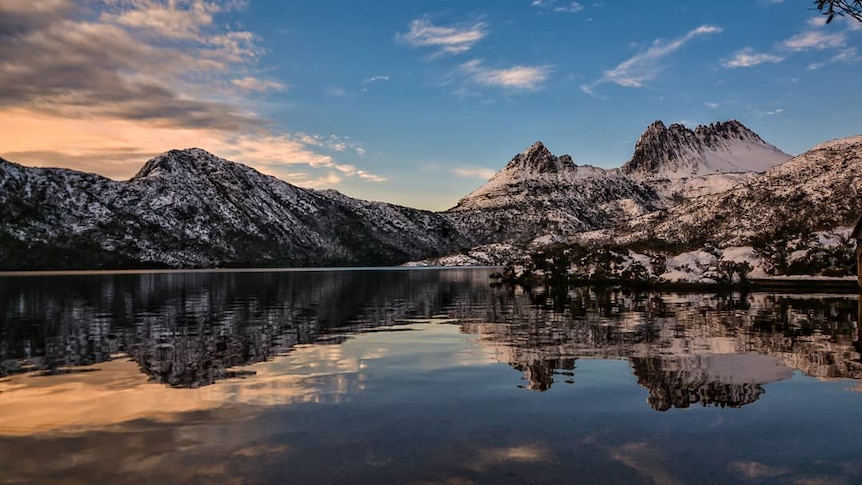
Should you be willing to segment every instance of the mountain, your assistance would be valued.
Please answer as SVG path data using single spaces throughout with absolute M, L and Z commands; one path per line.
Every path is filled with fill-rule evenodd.
M 824 143 L 764 173 L 749 182 L 722 193 L 691 199 L 671 208 L 627 221 L 607 233 L 606 237 L 620 243 L 637 242 L 669 244 L 691 248 L 706 244 L 721 247 L 770 244 L 775 241 L 796 237 L 805 237 L 819 231 L 853 225 L 862 213 L 862 137 L 852 137 Z
M 583 231 L 607 227 L 622 219 L 626 219 L 658 209 L 656 194 L 643 184 L 633 179 L 618 169 L 608 170 L 587 165 L 577 166 L 569 155 L 555 156 L 540 142 L 536 142 L 525 151 L 517 155 L 484 185 L 460 200 L 457 205 L 444 213 L 464 232 L 473 235 L 480 243 L 509 242 L 525 244 L 538 238 L 551 239 Z
M 674 244 L 729 240 L 720 232 L 737 223 L 737 197 L 747 198 L 741 211 L 750 237 L 772 227 L 794 224 L 815 228 L 855 218 L 859 212 L 856 201 L 815 206 L 829 208 L 829 213 L 808 216 L 804 206 L 798 209 L 804 221 L 766 206 L 771 203 L 793 207 L 800 201 L 821 203 L 798 195 L 821 181 L 809 174 L 782 181 L 777 167 L 766 180 L 759 174 L 790 157 L 735 120 L 689 129 L 676 123 L 667 127 L 660 120 L 651 124 L 637 142 L 632 158 L 618 170 L 575 164 L 569 155 L 555 156 L 539 141 L 513 158 L 484 185 L 461 199 L 455 207 L 440 213 L 354 199 L 334 191 L 318 191 L 300 188 L 198 149 L 172 150 L 149 160 L 131 180 L 119 182 L 96 175 L 61 169 L 28 168 L 0 159 L 0 269 L 50 269 L 160 267 L 388 265 L 416 261 L 496 261 L 504 255 L 532 245 L 541 246 L 587 236 L 642 242 L 658 234 Z M 816 190 L 847 197 L 855 195 L 855 186 L 824 179 Z M 836 150 L 848 141 L 824 145 L 819 151 Z M 839 167 L 824 175 L 854 176 Z M 771 214 L 770 223 L 758 225 L 757 218 Z M 787 189 L 774 190 L 771 184 L 791 183 Z M 434 259 L 455 253 L 462 257 Z M 716 221 L 707 228 L 699 221 Z
M 737 121 L 731 120 L 690 129 L 677 123 L 666 127 L 660 120 L 651 124 L 636 143 L 633 157 L 619 169 L 604 169 L 587 165 L 577 166 L 569 155 L 555 156 L 539 141 L 516 156 L 484 185 L 466 196 L 445 213 L 465 233 L 474 235 L 481 244 L 500 243 L 526 244 L 534 241 L 544 243 L 563 240 L 576 233 L 611 227 L 619 222 L 657 210 L 671 207 L 687 199 L 721 192 L 754 178 L 761 172 L 789 159 L 790 155 L 763 141 L 761 137 Z
M 325 266 L 394 264 L 455 251 L 472 243 L 449 220 L 435 213 L 383 203 L 355 200 L 333 191 L 317 191 L 299 188 L 238 163 L 230 162 L 199 149 L 172 150 L 149 160 L 130 181 L 119 182 L 95 175 L 60 169 L 26 168 L 0 158 L 0 269 L 53 269 L 147 267 L 280 266 Z
M 697 126 L 694 131 L 676 122 L 667 127 L 660 121 L 656 121 L 647 128 L 636 144 L 632 158 L 621 167 L 622 171 L 636 179 L 641 180 L 676 179 L 720 173 L 763 172 L 774 166 L 786 161 L 792 157 L 764 141 L 761 137 L 736 120 Z
M 686 199 L 719 193 L 751 180 L 764 171 L 791 158 L 790 155 L 767 143 L 758 135 L 736 120 L 697 126 L 694 131 L 679 124 L 672 124 L 668 128 L 660 121 L 655 121 L 643 133 L 636 144 L 632 158 L 622 166 L 622 170 L 633 178 L 642 182 L 655 191 L 664 207 L 670 207 Z

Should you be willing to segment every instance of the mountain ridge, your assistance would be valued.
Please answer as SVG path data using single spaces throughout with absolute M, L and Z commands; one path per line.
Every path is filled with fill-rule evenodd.
M 625 244 L 641 241 L 661 240 L 663 244 L 681 245 L 691 247 L 706 244 L 722 247 L 749 245 L 756 242 L 766 244 L 789 237 L 802 237 L 815 232 L 854 224 L 862 213 L 862 135 L 834 140 L 820 144 L 801 154 L 730 190 L 687 200 L 674 207 L 623 222 L 604 235 L 605 239 Z
M 459 200 L 457 205 L 444 212 L 466 233 L 475 234 L 481 244 L 502 243 L 526 244 L 559 241 L 574 233 L 609 228 L 618 222 L 670 207 L 688 198 L 720 192 L 752 178 L 755 174 L 791 157 L 765 141 L 737 120 L 701 125 L 693 130 L 679 124 L 666 125 L 658 119 L 648 126 L 637 142 L 632 159 L 621 167 L 608 169 L 576 164 L 570 155 L 554 156 L 541 141 L 537 141 L 510 161 L 483 185 Z M 742 162 L 752 156 L 757 159 L 748 166 Z
M 167 151 L 148 160 L 134 176 L 125 182 L 66 169 L 27 168 L 0 157 L 0 269 L 73 269 L 151 267 L 276 266 L 327 266 L 396 264 L 459 253 L 482 246 L 489 255 L 499 248 L 509 252 L 522 248 L 563 243 L 578 235 L 616 231 L 623 240 L 667 226 L 666 220 L 682 213 L 676 207 L 702 200 L 732 204 L 729 200 L 711 196 L 730 193 L 763 175 L 758 172 L 721 172 L 734 166 L 711 166 L 719 172 L 691 176 L 692 161 L 707 162 L 708 148 L 734 154 L 734 139 L 757 144 L 776 155 L 776 149 L 735 120 L 690 128 L 653 122 L 640 138 L 632 160 L 651 152 L 657 160 L 610 169 L 576 164 L 570 155 L 555 156 L 540 140 L 518 154 L 484 184 L 444 212 L 430 212 L 392 204 L 355 199 L 333 190 L 320 191 L 298 187 L 242 164 L 226 160 L 198 148 Z M 666 178 L 669 160 L 685 161 L 686 177 Z M 844 139 L 825 146 L 831 150 L 851 143 Z M 782 165 L 769 170 L 780 172 Z
M 172 150 L 150 159 L 135 176 L 127 181 L 115 181 L 100 176 L 62 169 L 31 169 L 12 163 L 0 165 L 0 269 L 66 269 L 151 267 L 381 265 L 453 251 L 472 243 L 445 218 L 435 213 L 390 204 L 361 201 L 349 197 L 300 188 L 261 173 L 248 166 L 222 159 L 200 149 Z

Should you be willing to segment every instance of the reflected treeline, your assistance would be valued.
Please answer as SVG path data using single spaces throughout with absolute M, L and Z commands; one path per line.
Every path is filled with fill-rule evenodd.
M 409 318 L 428 318 L 473 288 L 487 285 L 487 275 L 454 270 L 450 271 L 350 271 L 258 273 L 186 273 L 130 274 L 5 278 L 0 279 L 0 374 L 33 370 L 68 372 L 70 367 L 100 363 L 119 353 L 129 354 L 154 381 L 177 387 L 199 387 L 223 378 L 244 375 L 235 367 L 263 361 L 288 351 L 297 344 L 318 342 L 337 343 L 350 334 L 371 326 L 391 325 Z
M 463 323 L 463 331 L 480 336 L 480 341 L 495 347 L 499 359 L 524 372 L 530 390 L 545 391 L 557 382 L 577 382 L 576 359 L 628 359 L 640 384 L 650 392 L 649 403 L 655 409 L 685 408 L 695 404 L 738 407 L 755 401 L 764 393 L 763 384 L 791 377 L 794 368 L 812 377 L 862 379 L 857 297 L 853 295 L 732 294 L 676 294 L 618 289 L 575 288 L 556 295 L 523 293 L 520 289 L 501 289 L 493 308 L 493 320 Z
M 656 410 L 695 405 L 740 406 L 756 401 L 764 391 L 762 385 L 789 377 L 795 368 L 813 377 L 862 379 L 856 295 L 676 294 L 616 289 L 578 288 L 555 294 L 534 294 L 507 287 L 489 288 L 488 270 L 456 270 L 177 273 L 20 277 L 0 277 L 0 375 L 22 371 L 69 372 L 77 366 L 100 363 L 122 353 L 132 357 L 152 380 L 176 387 L 198 387 L 248 372 L 238 368 L 288 352 L 299 343 L 337 344 L 364 330 L 422 319 L 454 319 L 465 333 L 477 335 L 479 342 L 495 349 L 497 358 L 522 372 L 528 389 L 544 392 L 559 383 L 577 383 L 577 359 L 628 359 L 638 382 L 649 391 L 648 403 Z

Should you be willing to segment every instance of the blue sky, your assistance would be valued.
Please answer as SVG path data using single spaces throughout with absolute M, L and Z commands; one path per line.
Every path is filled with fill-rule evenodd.
M 121 179 L 130 177 L 150 156 L 172 148 L 199 147 L 305 187 L 334 188 L 352 196 L 436 210 L 449 208 L 535 140 L 542 140 L 556 154 L 570 153 L 577 163 L 617 168 L 630 157 L 637 138 L 653 119 L 694 125 L 736 118 L 788 153 L 797 154 L 824 140 L 862 133 L 858 80 L 862 78 L 862 23 L 840 19 L 826 26 L 811 2 L 766 0 L 707 2 L 578 2 L 549 0 L 449 1 L 373 1 L 319 0 L 314 2 L 246 0 L 37 0 L 0 5 L 0 127 L 6 135 L 0 155 L 26 165 L 70 167 Z

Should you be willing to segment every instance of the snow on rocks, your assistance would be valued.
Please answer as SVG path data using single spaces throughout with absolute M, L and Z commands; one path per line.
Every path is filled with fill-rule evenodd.
M 752 246 L 737 246 L 718 248 L 708 245 L 695 250 L 672 253 L 665 251 L 637 251 L 617 246 L 598 246 L 589 248 L 577 245 L 562 249 L 534 252 L 509 263 L 509 271 L 512 280 L 532 283 L 559 277 L 562 270 L 568 282 L 582 282 L 660 285 L 664 284 L 685 285 L 732 285 L 754 280 L 797 278 L 841 279 L 849 278 L 855 249 L 846 241 L 850 228 L 844 227 L 831 231 L 822 231 L 796 241 L 792 251 L 779 257 L 767 248 L 756 248 Z
M 406 267 L 424 267 L 447 266 L 501 266 L 511 261 L 522 259 L 525 254 L 525 250 L 521 248 L 508 244 L 495 243 L 476 247 L 465 252 L 453 254 L 436 258 L 408 262 L 400 265 Z

